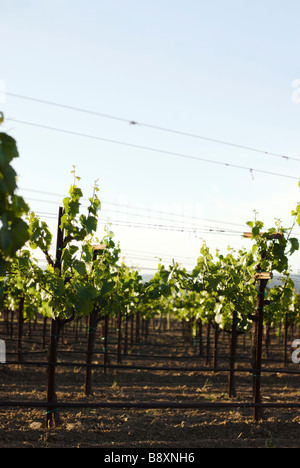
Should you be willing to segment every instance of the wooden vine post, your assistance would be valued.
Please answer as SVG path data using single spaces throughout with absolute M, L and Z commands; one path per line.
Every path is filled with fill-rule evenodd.
M 253 358 L 255 359 L 254 364 L 253 377 L 254 399 L 254 404 L 259 404 L 261 401 L 260 393 L 261 383 L 260 377 L 261 377 L 262 349 L 263 327 L 263 313 L 264 301 L 265 289 L 269 280 L 273 277 L 272 273 L 266 272 L 259 272 L 255 274 L 255 278 L 259 281 L 259 286 L 256 305 L 256 310 L 254 319 L 255 321 L 255 346 Z M 254 417 L 257 422 L 262 416 L 261 410 L 258 406 L 254 406 Z
M 58 341 L 60 329 L 58 320 L 52 317 L 51 324 L 51 329 L 49 350 L 48 359 L 48 375 L 47 398 L 47 403 L 50 404 L 47 408 L 46 417 L 46 428 L 53 427 L 57 425 L 59 421 L 57 409 L 53 405 L 53 403 L 57 402 L 55 387 L 55 377 L 57 361 L 57 351 Z M 61 261 L 62 251 L 64 244 L 64 236 L 63 232 L 60 227 L 61 223 L 61 219 L 63 214 L 63 209 L 62 207 L 59 208 L 58 223 L 57 236 L 56 253 L 56 259 L 54 267 L 59 269 L 61 272 Z
M 237 338 L 237 312 L 234 308 L 232 321 L 231 340 L 230 362 L 230 368 L 228 381 L 229 383 L 229 388 L 228 395 L 229 393 L 229 398 L 232 398 L 236 396 L 235 388 L 234 367 L 236 354 Z
M 89 397 L 92 393 L 92 361 L 94 352 L 94 348 L 96 335 L 96 330 L 98 322 L 98 311 L 95 306 L 89 317 L 88 336 L 87 351 L 86 364 L 85 387 L 85 394 Z M 100 251 L 105 249 L 105 244 L 98 245 L 93 245 L 93 263 L 96 259 L 97 255 Z
M 261 402 L 261 378 L 262 349 L 263 329 L 263 314 L 265 290 L 268 282 L 273 276 L 272 272 L 265 272 L 260 270 L 260 263 L 256 267 L 256 271 L 254 278 L 259 281 L 259 286 L 257 296 L 255 313 L 253 317 L 254 323 L 254 334 L 252 355 L 253 361 L 253 387 L 254 403 L 257 405 Z M 255 406 L 254 409 L 254 418 L 257 422 L 262 416 L 262 409 L 258 406 Z M 274 233 L 269 237 L 278 239 L 282 237 L 282 233 Z M 244 238 L 252 238 L 252 233 L 244 233 Z M 262 254 L 262 258 L 264 258 L 264 254 Z
M 107 372 L 108 358 L 108 332 L 109 318 L 107 314 L 104 319 L 104 338 L 103 342 L 104 358 L 103 365 L 104 363 L 104 374 L 108 373 Z
M 94 350 L 95 337 L 96 333 L 97 321 L 97 312 L 94 308 L 89 317 L 88 336 L 86 363 L 85 388 L 85 395 L 90 396 L 92 392 L 92 361 Z
M 25 296 L 23 295 L 20 300 L 19 302 L 18 313 L 18 332 L 17 351 L 18 361 L 19 363 L 23 362 L 22 349 L 23 326 L 24 324 L 24 317 L 23 313 L 24 309 Z
M 121 354 L 122 342 L 122 314 L 120 309 L 119 311 L 117 321 L 117 363 L 120 364 L 122 360 Z

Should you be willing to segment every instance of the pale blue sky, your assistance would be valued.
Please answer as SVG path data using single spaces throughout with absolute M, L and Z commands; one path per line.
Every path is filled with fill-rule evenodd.
M 300 77 L 299 47 L 300 43 L 299 23 L 300 5 L 296 0 L 259 1 L 215 0 L 211 1 L 63 0 L 0 0 L 0 29 L 2 37 L 0 51 L 0 82 L 8 92 L 78 107 L 97 112 L 257 148 L 267 151 L 300 158 L 300 103 L 293 99 L 292 83 Z M 255 208 L 268 228 L 277 217 L 289 225 L 291 211 L 300 197 L 297 180 L 258 173 L 258 169 L 300 177 L 300 163 L 202 140 L 186 137 L 24 100 L 7 95 L 0 105 L 6 117 L 91 135 L 254 168 L 254 181 L 249 171 L 207 163 L 27 126 L 8 120 L 3 128 L 16 138 L 21 158 L 15 164 L 21 188 L 65 194 L 71 181 L 70 171 L 75 163 L 86 196 L 90 196 L 94 179 L 99 179 L 100 197 L 103 201 L 103 217 L 132 223 L 132 227 L 112 226 L 123 251 L 131 255 L 130 262 L 144 266 L 156 266 L 146 260 L 146 252 L 171 255 L 193 264 L 198 254 L 203 238 L 213 249 L 230 245 L 238 249 L 242 243 L 239 236 L 203 233 L 203 226 L 243 231 Z M 56 213 L 59 198 L 23 190 L 23 194 L 34 210 L 46 213 Z M 180 229 L 183 219 L 187 228 L 196 223 L 198 230 L 194 233 L 155 229 L 142 229 L 133 223 L 162 224 Z M 131 217 L 121 205 L 134 205 L 139 216 Z M 179 216 L 157 215 L 155 211 L 176 212 Z M 300 268 L 297 254 L 292 265 L 295 269 Z M 47 219 L 54 230 L 55 220 Z M 32 198 L 48 200 L 42 204 Z

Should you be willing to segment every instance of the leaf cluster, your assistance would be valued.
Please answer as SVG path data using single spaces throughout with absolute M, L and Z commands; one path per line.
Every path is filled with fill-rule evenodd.
M 17 176 L 15 171 L 11 164 L 13 159 L 19 157 L 16 141 L 10 136 L 2 132 L 0 134 L 0 276 L 5 276 L 6 271 L 9 267 L 11 261 L 14 257 L 16 253 L 27 241 L 29 236 L 27 223 L 22 219 L 23 215 L 27 213 L 29 209 L 23 198 L 16 193 L 17 189 Z

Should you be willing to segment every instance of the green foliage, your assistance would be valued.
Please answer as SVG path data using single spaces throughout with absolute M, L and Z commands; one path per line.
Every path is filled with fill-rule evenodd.
M 25 319 L 36 315 L 39 311 L 42 305 L 42 300 L 39 289 L 39 281 L 42 275 L 42 271 L 37 264 L 36 260 L 32 258 L 31 254 L 29 250 L 20 250 L 15 256 L 11 263 L 9 273 L 3 281 L 2 279 L 1 288 L 3 293 L 1 306 L 13 310 L 17 310 L 21 299 L 24 299 L 24 310 L 23 314 Z
M 252 239 L 255 243 L 253 246 L 252 250 L 254 254 L 258 255 L 259 265 L 260 271 L 266 271 L 270 272 L 275 271 L 282 273 L 288 270 L 289 256 L 299 249 L 299 244 L 298 239 L 289 237 L 293 228 L 286 229 L 282 227 L 280 220 L 277 220 L 274 227 L 262 232 L 264 225 L 262 222 L 257 220 L 255 215 L 255 220 L 246 223 L 251 227 L 252 233 Z
M 147 317 L 157 314 L 171 313 L 181 320 L 209 322 L 213 321 L 222 329 L 230 331 L 232 327 L 233 313 L 237 316 L 237 329 L 241 332 L 248 331 L 256 305 L 257 295 L 255 273 L 260 271 L 279 272 L 284 278 L 283 284 L 269 290 L 268 303 L 264 311 L 265 323 L 280 327 L 286 318 L 291 323 L 297 323 L 299 315 L 299 297 L 289 276 L 289 257 L 299 249 L 299 241 L 291 236 L 292 228 L 284 229 L 278 219 L 272 229 L 264 230 L 264 223 L 255 218 L 247 223 L 251 230 L 252 247 L 236 251 L 229 247 L 225 254 L 217 250 L 214 255 L 204 242 L 195 266 L 190 273 L 174 261 L 167 267 L 159 263 L 156 272 L 146 284 L 137 270 L 128 267 L 121 259 L 121 251 L 108 225 L 102 240 L 97 239 L 98 215 L 101 205 L 98 195 L 99 189 L 96 182 L 86 212 L 82 211 L 83 192 L 77 184 L 81 179 L 75 175 L 75 167 L 72 172 L 74 179 L 67 196 L 62 200 L 63 212 L 60 225 L 63 235 L 63 242 L 60 252 L 60 261 L 50 255 L 53 239 L 47 224 L 41 221 L 35 213 L 29 211 L 23 200 L 16 196 L 15 172 L 6 166 L 18 155 L 14 140 L 0 133 L 0 167 L 1 171 L 0 186 L 0 206 L 6 209 L 1 214 L 0 247 L 0 267 L 9 263 L 10 268 L 6 278 L 0 278 L 0 306 L 16 309 L 20 300 L 24 298 L 24 315 L 29 318 L 39 312 L 46 316 L 56 318 L 62 323 L 96 311 L 96 321 L 108 315 L 114 316 L 120 313 L 123 318 L 135 312 Z M 30 249 L 41 249 L 47 261 L 47 269 L 39 268 L 30 251 L 21 248 L 27 239 Z M 300 221 L 300 203 L 293 214 L 295 223 Z M 27 223 L 20 218 L 27 214 Z
M 299 321 L 299 304 L 300 306 L 299 296 L 296 292 L 294 283 L 287 273 L 282 279 L 282 284 L 276 285 L 268 291 L 267 300 L 267 304 L 264 310 L 264 322 L 272 327 L 281 327 L 286 319 L 287 317 L 289 325 L 296 325 Z
M 39 217 L 34 213 L 30 211 L 28 218 L 29 227 L 28 231 L 29 233 L 29 244 L 32 249 L 36 249 L 38 248 L 42 250 L 46 257 L 48 263 L 52 264 L 53 262 L 49 254 L 50 249 L 52 241 L 52 235 L 46 223 L 40 221 Z
M 28 239 L 28 225 L 22 218 L 28 211 L 28 206 L 22 197 L 16 194 L 17 188 L 16 173 L 11 164 L 11 161 L 19 156 L 16 143 L 14 139 L 5 133 L 1 132 L 0 135 L 0 276 L 4 276 L 10 264 L 16 253 L 25 243 Z
M 46 315 L 56 317 L 63 321 L 77 316 L 89 314 L 93 309 L 97 292 L 96 288 L 91 283 L 91 272 L 93 260 L 93 250 L 94 234 L 97 228 L 98 215 L 97 214 L 100 204 L 97 194 L 98 189 L 95 185 L 93 196 L 89 200 L 88 215 L 80 214 L 81 201 L 83 194 L 81 190 L 75 183 L 79 178 L 74 176 L 74 181 L 69 190 L 69 196 L 64 198 L 63 203 L 64 210 L 61 220 L 60 227 L 63 233 L 63 246 L 60 253 L 60 263 L 56 264 L 57 259 L 53 259 L 49 253 L 52 243 L 52 235 L 46 223 L 41 221 L 34 213 L 29 213 L 29 244 L 32 249 L 40 249 L 45 255 L 48 265 L 39 277 L 39 285 L 42 292 L 43 305 L 42 313 Z

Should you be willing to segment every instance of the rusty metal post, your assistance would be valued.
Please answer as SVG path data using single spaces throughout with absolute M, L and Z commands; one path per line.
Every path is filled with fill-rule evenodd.
M 23 362 L 22 349 L 23 326 L 24 322 L 24 317 L 23 313 L 24 309 L 25 296 L 22 296 L 19 302 L 18 313 L 18 331 L 17 350 L 18 362 Z
M 103 344 L 104 350 L 104 362 L 103 360 L 104 366 L 104 374 L 108 373 L 107 372 L 108 358 L 108 336 L 109 318 L 107 314 L 104 319 L 104 340 Z
M 264 296 L 266 286 L 268 282 L 268 279 L 259 279 L 259 288 L 257 297 L 256 316 L 256 325 L 257 329 L 256 338 L 255 363 L 255 367 L 253 371 L 254 403 L 261 403 L 260 393 L 261 383 L 260 377 L 261 377 L 262 348 L 263 324 L 263 318 Z M 258 407 L 254 407 L 254 417 L 257 422 L 262 416 L 262 410 Z
M 237 336 L 237 313 L 235 309 L 234 308 L 232 320 L 231 342 L 230 363 L 230 368 L 228 380 L 229 385 L 229 389 L 228 394 L 229 394 L 229 398 L 235 397 L 236 396 L 234 380 L 234 374 L 235 358 L 236 354 Z
M 88 337 L 87 349 L 86 364 L 85 387 L 85 394 L 89 397 L 92 393 L 92 365 L 91 367 L 93 357 L 95 341 L 96 337 L 96 332 L 98 321 L 98 311 L 95 306 L 89 316 Z M 100 250 L 104 249 L 103 245 L 93 246 L 93 262 L 95 261 Z
M 59 323 L 57 319 L 51 319 L 51 330 L 49 350 L 48 359 L 48 375 L 47 398 L 47 402 L 51 405 L 57 401 L 56 393 L 55 388 L 55 379 L 57 359 L 57 355 L 58 339 L 60 331 Z M 62 251 L 64 243 L 64 237 L 63 232 L 60 227 L 61 223 L 61 219 L 63 214 L 63 208 L 59 206 L 58 223 L 57 235 L 56 254 L 56 259 L 54 267 L 59 269 L 61 272 L 61 261 Z M 58 424 L 59 420 L 57 410 L 54 406 L 48 406 L 46 414 L 46 427 L 53 427 Z
M 256 270 L 255 279 L 259 281 L 259 286 L 256 305 L 256 311 L 254 317 L 254 335 L 252 352 L 253 366 L 253 383 L 254 403 L 257 404 L 261 402 L 260 394 L 261 380 L 260 382 L 261 373 L 262 351 L 263 323 L 263 313 L 265 289 L 269 280 L 273 277 L 272 272 L 268 272 L 262 271 L 260 263 L 256 264 Z M 254 406 L 254 418 L 257 422 L 262 416 L 262 410 L 258 406 Z M 273 233 L 269 238 L 276 239 L 281 239 L 283 235 L 282 233 Z M 243 235 L 244 238 L 252 238 L 252 233 L 246 232 Z M 266 252 L 265 251 L 261 252 L 261 259 L 266 258 Z M 263 233 L 259 234 L 263 236 Z

